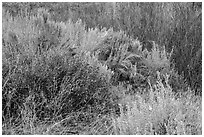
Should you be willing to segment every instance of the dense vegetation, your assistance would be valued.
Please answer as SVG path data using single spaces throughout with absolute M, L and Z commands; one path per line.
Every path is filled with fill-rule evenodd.
M 202 44 L 202 3 L 3 3 L 2 14 L 2 109 L 2 134 L 126 134 L 169 134 L 202 134 Z

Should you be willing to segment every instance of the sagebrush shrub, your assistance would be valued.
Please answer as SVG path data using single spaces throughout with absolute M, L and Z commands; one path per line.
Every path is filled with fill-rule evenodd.
M 81 110 L 86 109 L 89 107 L 96 107 L 95 109 L 99 112 L 103 113 L 103 111 L 109 111 L 111 103 L 111 94 L 108 89 L 109 89 L 109 85 L 106 80 L 104 76 L 103 78 L 100 74 L 99 75 L 98 68 L 90 65 L 78 57 L 76 57 L 69 61 L 67 69 L 67 73 L 63 80 L 61 87 L 61 93 L 62 101 L 61 99 L 63 106 L 63 111 L 67 113 Z M 108 109 L 104 109 L 104 104 L 107 108 Z

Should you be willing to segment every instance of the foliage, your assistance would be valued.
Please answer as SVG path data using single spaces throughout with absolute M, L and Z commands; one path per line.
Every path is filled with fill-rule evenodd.
M 149 95 L 148 94 L 149 99 L 147 100 L 141 96 L 137 95 L 133 96 L 127 96 L 121 100 L 120 105 L 121 115 L 113 120 L 113 123 L 115 134 L 130 135 L 135 134 L 139 135 L 143 134 L 148 135 L 156 135 L 160 134 L 165 135 L 174 135 L 201 134 L 202 129 L 201 118 L 201 108 L 199 105 L 201 100 L 197 98 L 191 96 L 191 92 L 187 92 L 186 97 L 181 97 L 176 99 L 172 93 L 171 89 L 172 90 L 170 86 L 166 87 L 163 85 L 161 81 L 157 81 L 156 89 L 151 89 Z
M 201 66 L 202 62 L 201 37 L 201 13 L 198 7 L 191 9 L 192 3 L 3 3 L 2 38 L 2 125 L 3 134 L 201 134 L 201 96 L 195 94 L 202 93 L 201 86 Z M 86 12 L 77 12 L 82 10 Z
M 108 92 L 108 85 L 102 74 L 99 74 L 99 69 L 86 63 L 79 54 L 73 58 L 69 50 L 64 50 L 69 48 L 69 46 L 63 46 L 55 43 L 54 46 L 44 50 L 40 53 L 34 51 L 28 47 L 38 46 L 37 42 L 33 45 L 32 41 L 38 40 L 41 42 L 38 38 L 43 35 L 47 37 L 42 37 L 42 41 L 46 40 L 49 41 L 53 39 L 57 42 L 62 41 L 58 35 L 52 35 L 59 40 L 56 40 L 49 35 L 49 32 L 53 34 L 53 29 L 56 27 L 61 34 L 61 27 L 66 27 L 66 24 L 58 24 L 50 21 L 44 22 L 42 18 L 44 13 L 35 18 L 25 19 L 25 23 L 28 23 L 27 28 L 21 30 L 23 24 L 19 24 L 19 18 L 15 18 L 7 22 L 5 21 L 3 25 L 13 25 L 16 23 L 17 26 L 8 28 L 12 30 L 5 29 L 5 37 L 3 36 L 4 43 L 3 48 L 3 92 L 2 90 L 3 98 L 3 121 L 6 122 L 11 119 L 13 124 L 22 122 L 23 116 L 20 111 L 24 109 L 27 98 L 32 98 L 27 102 L 31 104 L 31 111 L 33 108 L 36 115 L 36 119 L 41 121 L 56 118 L 64 117 L 76 109 L 86 109 L 88 104 L 99 109 L 105 108 L 99 105 L 103 105 L 107 104 L 111 105 L 111 99 Z M 21 31 L 27 33 L 29 30 L 29 25 L 38 31 L 36 32 L 44 31 L 44 34 L 38 33 L 35 40 L 31 39 L 32 34 L 30 35 L 20 35 Z M 72 34 L 69 35 L 71 40 L 76 40 L 74 39 L 79 37 Z M 78 27 L 76 23 L 76 27 L 72 30 L 76 31 Z M 50 43 L 45 43 L 45 46 L 50 46 Z M 75 25 L 70 22 L 67 26 Z M 109 111 L 107 106 L 105 111 Z M 65 33 L 73 32 L 70 30 Z M 30 40 L 27 44 L 25 41 Z M 36 23 L 37 19 L 37 25 L 31 23 Z M 66 34 L 61 36 L 66 37 Z M 77 99 L 77 102 L 72 100 Z M 50 24 L 54 26 L 49 27 Z M 26 47 L 29 49 L 25 51 Z M 71 41 L 70 44 L 74 45 Z M 66 85 L 72 85 L 70 87 Z M 47 31 L 46 26 L 48 26 Z

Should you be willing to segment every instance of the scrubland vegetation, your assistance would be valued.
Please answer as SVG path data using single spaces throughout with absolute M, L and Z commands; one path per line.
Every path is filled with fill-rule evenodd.
M 202 3 L 3 3 L 2 16 L 2 134 L 15 134 L 68 135 L 72 134 L 91 135 L 202 135 L 202 14 Z

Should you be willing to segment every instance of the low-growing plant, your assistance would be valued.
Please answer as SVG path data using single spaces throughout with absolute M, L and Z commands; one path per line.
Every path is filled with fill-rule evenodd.
M 150 92 L 148 95 L 149 98 L 146 100 L 140 95 L 131 96 L 127 96 L 121 100 L 121 104 L 120 111 L 121 113 L 119 117 L 113 119 L 114 132 L 115 134 L 132 135 L 139 135 L 143 134 L 150 135 L 159 135 L 157 134 L 167 135 L 202 134 L 201 113 L 201 107 L 199 107 L 200 101 L 201 98 L 197 99 L 197 97 L 193 96 L 192 92 L 186 92 L 186 98 L 192 98 L 190 99 L 184 99 L 182 95 L 181 97 L 176 99 L 169 84 L 166 88 L 161 81 L 157 81 L 155 89 L 150 88 Z M 194 121 L 189 120 L 194 118 Z M 123 110 L 125 106 L 125 111 Z

